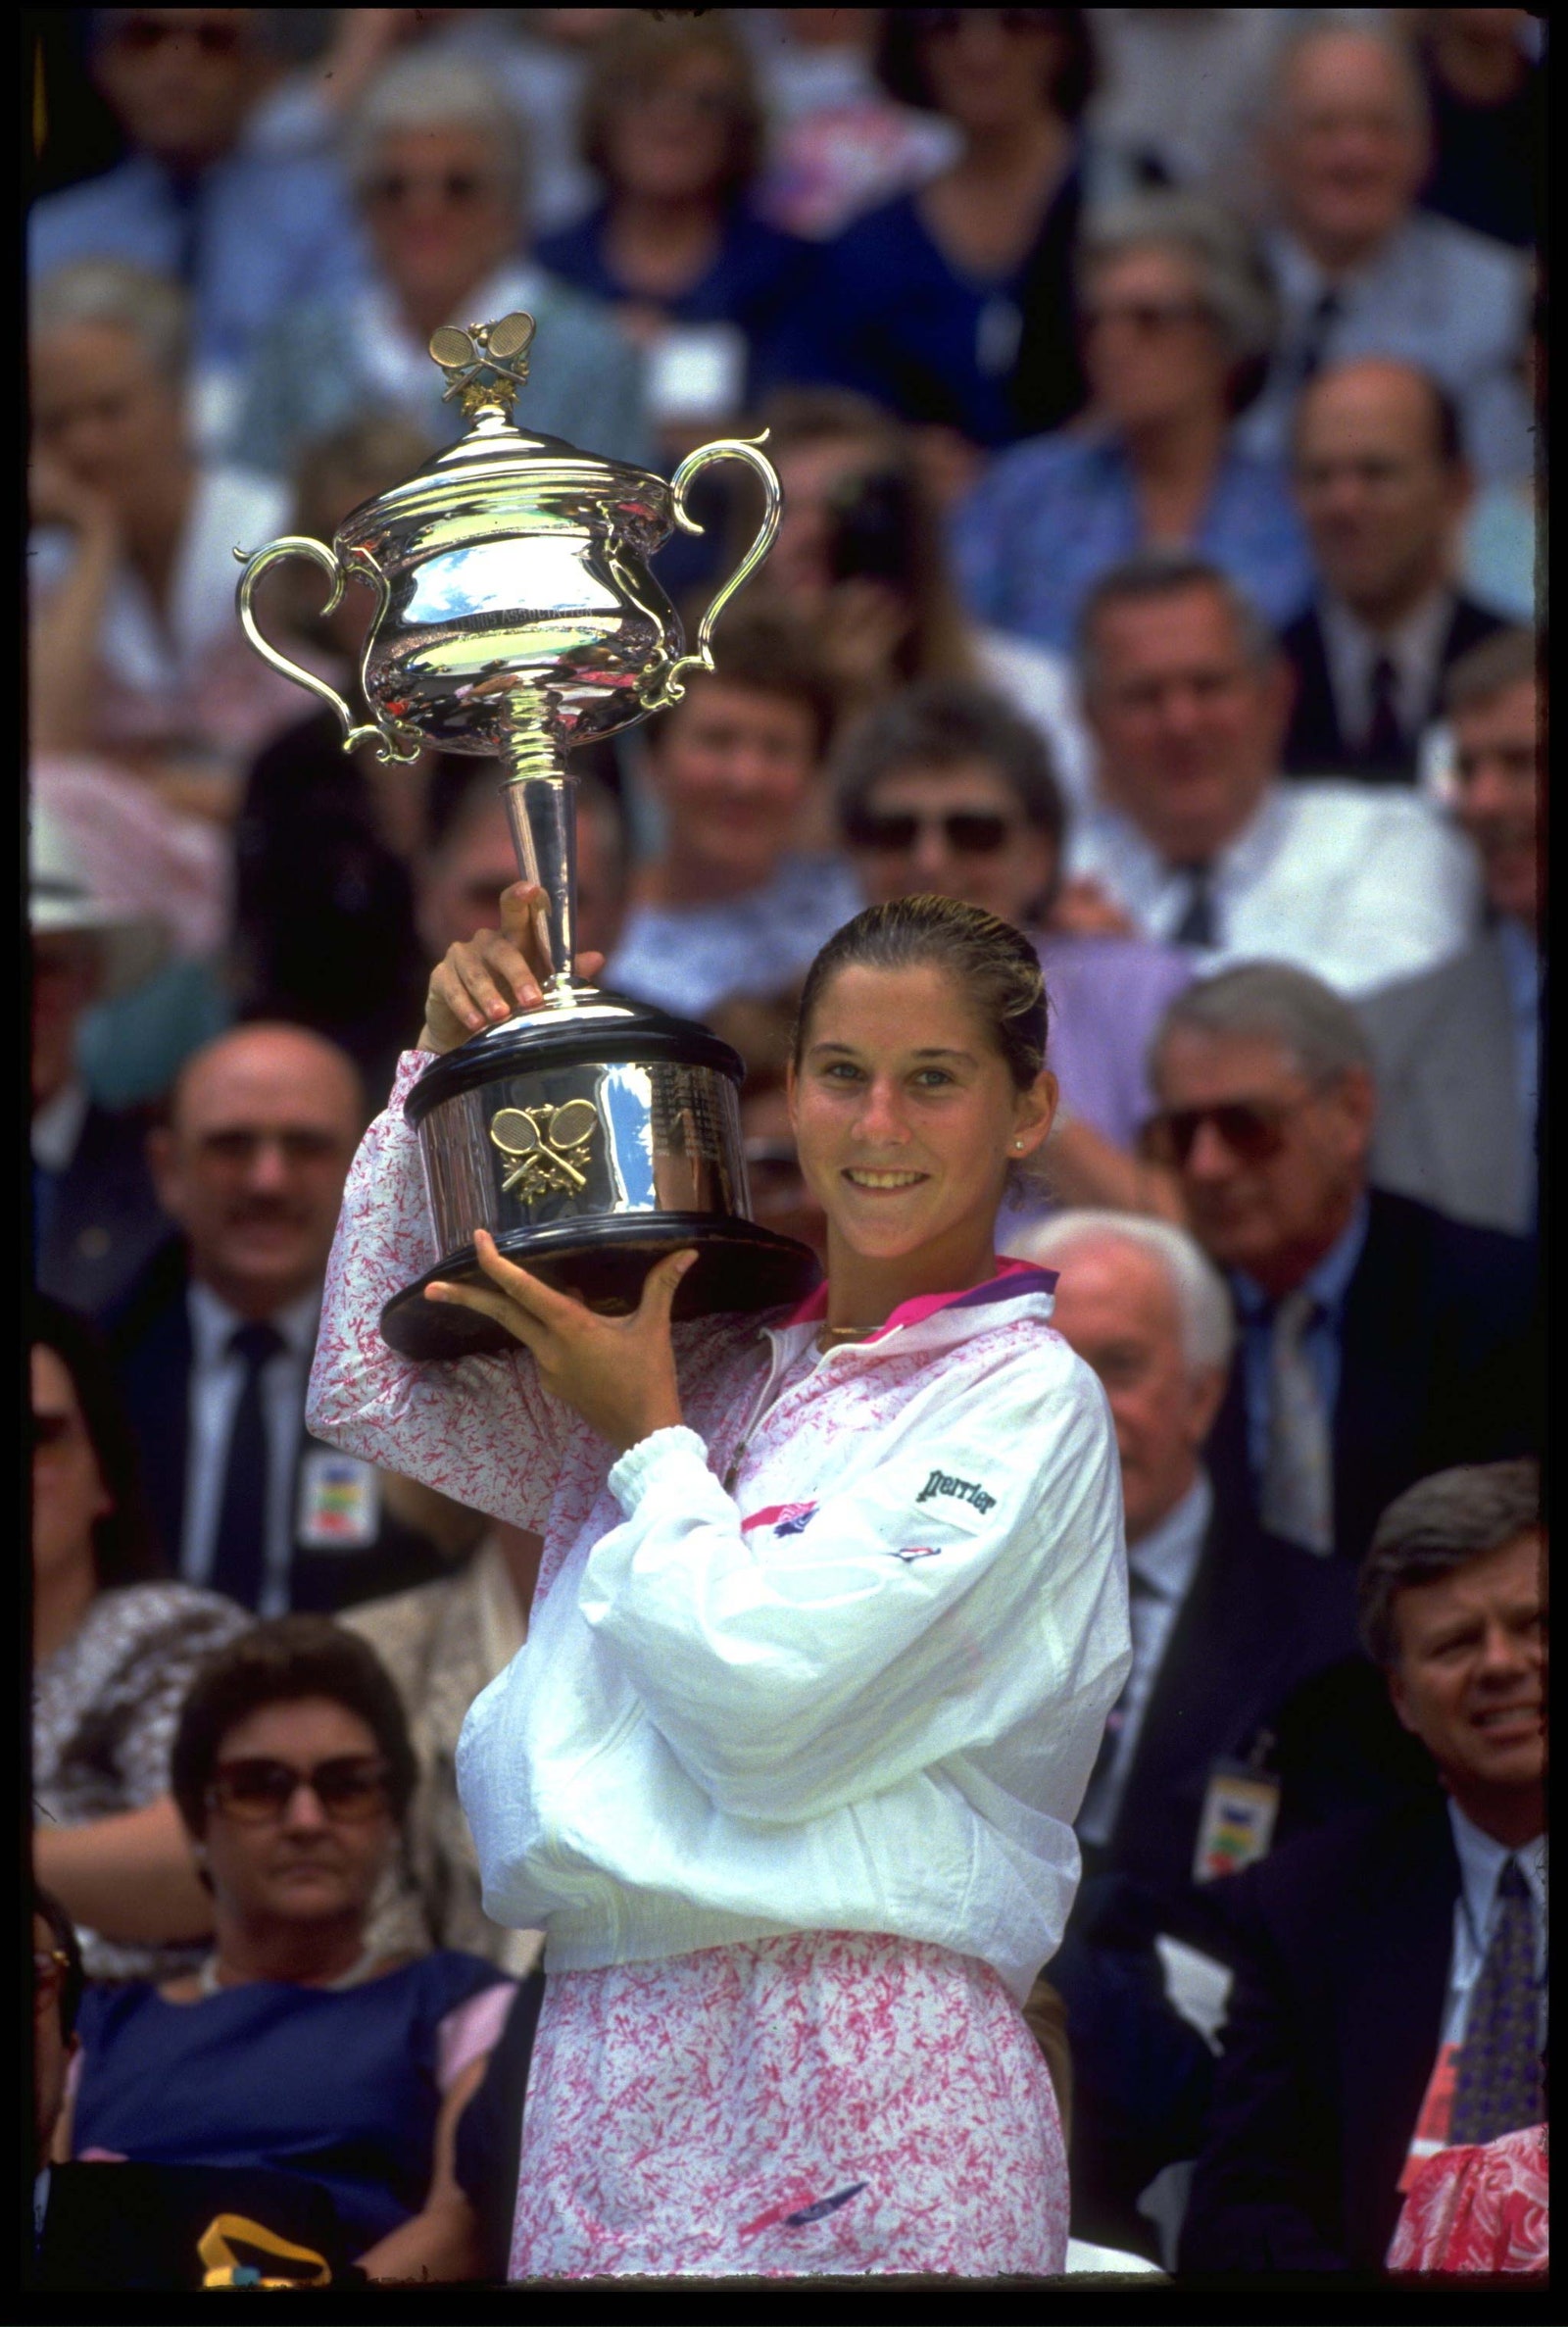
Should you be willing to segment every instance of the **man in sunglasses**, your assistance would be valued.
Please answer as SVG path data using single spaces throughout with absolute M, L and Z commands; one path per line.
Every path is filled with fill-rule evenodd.
M 338 1047 L 300 1026 L 247 1023 L 196 1053 L 183 1070 L 148 1150 L 161 1204 L 180 1232 L 165 1246 L 111 1318 L 111 1337 L 160 1535 L 178 1573 L 267 1616 L 296 1607 L 328 1609 L 430 1578 L 441 1570 L 433 1550 L 387 1510 L 379 1472 L 309 1440 L 302 1418 L 325 1264 L 365 1105 L 355 1068 Z
M 1229 1279 L 1242 1325 L 1242 1347 L 1208 1450 L 1217 1492 L 1254 1510 L 1265 1528 L 1319 1555 L 1360 1560 L 1381 1511 L 1412 1481 L 1443 1467 L 1539 1452 L 1544 1419 L 1536 1331 L 1536 1255 L 1530 1242 L 1452 1220 L 1425 1205 L 1368 1184 L 1376 1097 L 1370 1045 L 1357 1014 L 1319 980 L 1282 964 L 1256 962 L 1194 983 L 1167 1011 L 1151 1062 L 1159 1108 L 1149 1128 L 1150 1151 L 1177 1176 L 1194 1234 Z
M 342 296 L 353 275 L 354 234 L 340 170 L 327 154 L 271 155 L 255 149 L 250 135 L 258 107 L 281 71 L 270 41 L 270 11 L 259 9 L 120 9 L 88 12 L 92 72 L 123 134 L 127 157 L 109 173 L 46 197 L 34 206 L 29 221 L 28 265 L 35 279 L 75 259 L 115 257 L 176 279 L 191 295 L 196 324 L 197 415 L 204 450 L 220 450 L 232 427 L 240 378 L 257 335 L 273 317 L 302 298 Z
M 1437 965 L 1466 943 L 1478 902 L 1472 855 L 1431 803 L 1402 787 L 1279 779 L 1279 759 L 1292 683 L 1277 645 L 1247 601 L 1213 565 L 1185 551 L 1153 548 L 1105 572 L 1086 601 L 1079 631 L 1079 682 L 1098 752 L 1098 802 L 1074 834 L 1063 903 L 1084 926 L 1120 925 L 1191 948 L 1204 963 L 1264 957 L 1296 963 L 1354 996 Z

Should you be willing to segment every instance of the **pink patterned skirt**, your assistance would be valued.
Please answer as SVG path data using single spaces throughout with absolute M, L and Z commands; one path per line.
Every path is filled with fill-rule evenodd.
M 937 1947 L 875 1934 L 808 1933 L 549 1978 L 529 2075 L 511 2265 L 513 2279 L 675 2274 L 776 2277 L 822 2273 L 1057 2274 L 1065 2267 L 1069 2186 L 1058 2115 L 1047 2067 L 1013 1999 L 990 1966 Z

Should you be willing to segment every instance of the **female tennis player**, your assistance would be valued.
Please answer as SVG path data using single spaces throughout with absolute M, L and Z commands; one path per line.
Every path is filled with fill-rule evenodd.
M 426 1056 L 540 997 L 526 887 L 503 898 L 503 926 L 453 948 L 431 978 L 425 1029 L 353 1167 L 331 1264 L 310 1411 L 323 1437 L 545 1538 L 527 1644 L 469 1710 L 458 1769 L 493 1918 L 547 1931 L 547 1984 L 525 2102 L 512 2275 L 1052 2274 L 1063 2268 L 1069 2198 L 1054 2090 L 1019 2005 L 1059 1942 L 1079 1872 L 1071 1826 L 1130 1658 L 1117 1455 L 1103 1391 L 1051 1326 L 1052 1273 L 994 1254 L 993 1227 L 1008 1173 L 1046 1140 L 1056 1097 L 1045 1061 L 1047 1003 L 1033 947 L 1004 922 L 956 901 L 915 897 L 858 915 L 816 957 L 803 994 L 790 1097 L 802 1169 L 828 1216 L 828 1280 L 796 1313 L 669 1322 L 684 1255 L 656 1267 L 634 1316 L 599 1317 L 479 1244 L 486 1285 L 441 1292 L 505 1323 L 515 1352 L 417 1366 L 381 1345 L 377 1312 L 429 1255 L 420 1165 L 402 1104 Z

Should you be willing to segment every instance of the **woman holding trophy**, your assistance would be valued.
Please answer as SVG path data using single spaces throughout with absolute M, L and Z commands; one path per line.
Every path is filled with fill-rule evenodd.
M 429 1362 L 395 1355 L 376 1331 L 381 1307 L 429 1253 L 418 1150 L 403 1102 L 429 1059 L 542 1002 L 538 890 L 520 884 L 502 899 L 502 926 L 453 948 L 431 977 L 424 1027 L 353 1168 L 331 1265 L 310 1411 L 319 1435 L 545 1538 L 527 1644 L 468 1713 L 459 1772 L 493 1918 L 547 1931 L 547 1985 L 527 2093 L 511 2275 L 1055 2274 L 1065 2261 L 1068 2185 L 1056 2103 L 1019 2004 L 1059 1941 L 1079 1872 L 1071 1826 L 1130 1659 L 1117 1459 L 1104 1393 L 1051 1326 L 1051 1272 L 994 1255 L 994 1224 L 1010 1173 L 1045 1144 L 1055 1104 L 1043 982 L 1032 947 L 1001 921 L 956 901 L 917 897 L 860 914 L 819 953 L 804 990 L 789 1095 L 803 1174 L 827 1213 L 828 1280 L 793 1311 L 670 1319 L 689 1253 L 658 1263 L 632 1314 L 604 1315 L 508 1260 L 479 1228 L 474 1278 L 428 1284 L 424 1298 L 476 1312 L 507 1335 L 504 1350 Z

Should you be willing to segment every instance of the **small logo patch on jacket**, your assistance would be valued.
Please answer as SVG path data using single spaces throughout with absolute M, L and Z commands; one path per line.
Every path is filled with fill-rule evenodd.
M 966 1480 L 934 1468 L 916 1499 L 917 1504 L 923 1504 L 934 1497 L 946 1497 L 965 1502 L 982 1514 L 989 1512 L 994 1507 L 997 1499 L 977 1482 Z
M 819 1507 L 815 1500 L 766 1508 L 741 1519 L 742 1533 L 760 1527 L 771 1527 L 776 1537 L 788 1537 L 802 1533 Z
M 893 1550 L 893 1557 L 906 1563 L 938 1556 L 941 1547 L 931 1546 L 918 1546 Z

